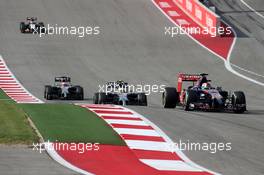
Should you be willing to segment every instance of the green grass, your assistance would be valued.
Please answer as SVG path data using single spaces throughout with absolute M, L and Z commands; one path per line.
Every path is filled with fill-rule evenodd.
M 74 142 L 95 143 L 115 145 L 126 145 L 120 137 L 107 123 L 90 111 L 75 105 L 69 104 L 17 104 L 11 99 L 0 89 L 0 143 L 10 144 L 14 144 L 18 143 L 23 144 L 31 144 L 38 141 L 37 135 L 27 121 L 27 116 L 30 117 L 33 122 L 43 137 L 45 141 Z
M 32 142 L 37 142 L 38 138 L 36 134 L 29 124 L 28 123 L 26 116 L 26 114 L 19 108 L 17 106 L 10 98 L 6 96 L 4 92 L 0 89 L 0 143 L 3 144 L 32 144 Z
M 0 101 L 5 101 L 9 103 L 15 103 L 15 101 L 14 101 L 10 98 L 0 89 Z
M 46 142 L 47 141 L 71 142 L 98 143 L 102 144 L 121 145 L 126 145 L 119 136 L 108 124 L 93 113 L 84 108 L 75 105 L 69 104 L 19 104 L 20 107 L 28 114 L 40 132 Z

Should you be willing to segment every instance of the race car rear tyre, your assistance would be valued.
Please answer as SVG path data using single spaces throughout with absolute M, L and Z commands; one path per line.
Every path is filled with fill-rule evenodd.
M 189 90 L 187 91 L 186 92 L 185 101 L 183 106 L 185 111 L 195 110 L 193 109 L 195 108 L 190 108 L 190 104 L 196 101 L 197 99 L 197 95 L 195 91 Z
M 48 98 L 47 97 L 47 86 L 48 88 L 47 84 L 44 88 L 44 99 Z
M 24 26 L 26 26 L 24 22 L 21 22 L 20 25 L 20 29 L 21 33 L 25 33 L 26 27 Z
M 162 104 L 164 108 L 175 108 L 177 104 L 179 101 L 179 95 L 176 89 L 177 88 L 171 87 L 166 87 L 165 90 L 162 95 Z
M 46 86 L 45 87 L 44 98 L 48 100 L 52 100 L 52 87 L 48 85 Z
M 98 104 L 104 104 L 106 101 L 106 93 L 102 92 L 101 91 L 98 95 Z
M 244 113 L 246 110 L 246 100 L 244 92 L 240 91 L 236 91 L 235 92 L 234 91 L 232 95 L 232 99 L 233 111 L 236 113 Z
M 76 90 L 77 100 L 83 100 L 84 99 L 84 95 L 83 88 L 80 86 L 76 86 Z
M 138 96 L 138 101 L 139 105 L 143 106 L 147 106 L 147 97 L 145 93 L 139 93 Z

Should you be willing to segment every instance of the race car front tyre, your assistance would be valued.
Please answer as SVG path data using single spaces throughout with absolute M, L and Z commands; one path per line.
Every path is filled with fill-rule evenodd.
M 162 95 L 162 104 L 164 108 L 175 108 L 177 104 L 179 101 L 179 95 L 176 89 L 177 88 L 171 87 L 166 87 L 165 90 Z
M 106 101 L 106 93 L 102 92 L 101 92 L 99 93 L 98 94 L 98 104 L 104 104 Z
M 197 95 L 195 91 L 189 90 L 187 92 L 186 90 L 185 101 L 183 106 L 185 111 L 195 110 L 193 109 L 195 108 L 191 108 L 190 105 L 190 104 L 196 101 L 197 99 Z
M 21 22 L 20 25 L 20 29 L 21 33 L 25 33 L 26 27 L 25 23 L 23 22 Z
M 139 93 L 138 96 L 138 104 L 142 106 L 147 106 L 147 97 L 145 93 Z
M 246 110 L 246 100 L 244 92 L 240 91 L 235 91 L 234 93 L 233 91 L 232 97 L 232 101 L 233 111 L 236 113 L 244 113 Z
M 48 85 L 46 87 L 45 85 L 44 98 L 48 100 L 52 100 L 52 87 Z

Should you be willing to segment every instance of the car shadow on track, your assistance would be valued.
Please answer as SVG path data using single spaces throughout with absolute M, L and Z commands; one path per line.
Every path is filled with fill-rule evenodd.
M 85 98 L 82 100 L 44 100 L 46 104 L 47 103 L 59 103 L 64 104 L 67 103 L 65 104 L 80 103 L 90 103 L 88 104 L 93 103 L 93 98 Z
M 260 115 L 264 117 L 264 110 L 250 110 L 246 112 L 248 113 L 246 114 L 251 115 Z

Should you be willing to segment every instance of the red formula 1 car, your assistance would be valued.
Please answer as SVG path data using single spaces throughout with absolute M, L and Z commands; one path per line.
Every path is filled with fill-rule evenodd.
M 202 73 L 204 74 L 186 74 L 180 73 L 178 76 L 178 85 L 177 89 L 173 87 L 166 87 L 164 92 L 162 96 L 162 103 L 165 108 L 175 108 L 176 105 L 183 106 L 184 110 L 188 111 L 191 110 L 195 110 L 218 111 L 232 111 L 236 113 L 242 113 L 246 111 L 246 101 L 245 94 L 241 91 L 236 91 L 232 93 L 225 91 L 220 87 L 212 87 L 210 83 L 212 81 L 207 79 L 208 74 Z M 183 82 L 191 82 L 192 84 L 187 89 L 183 88 Z

